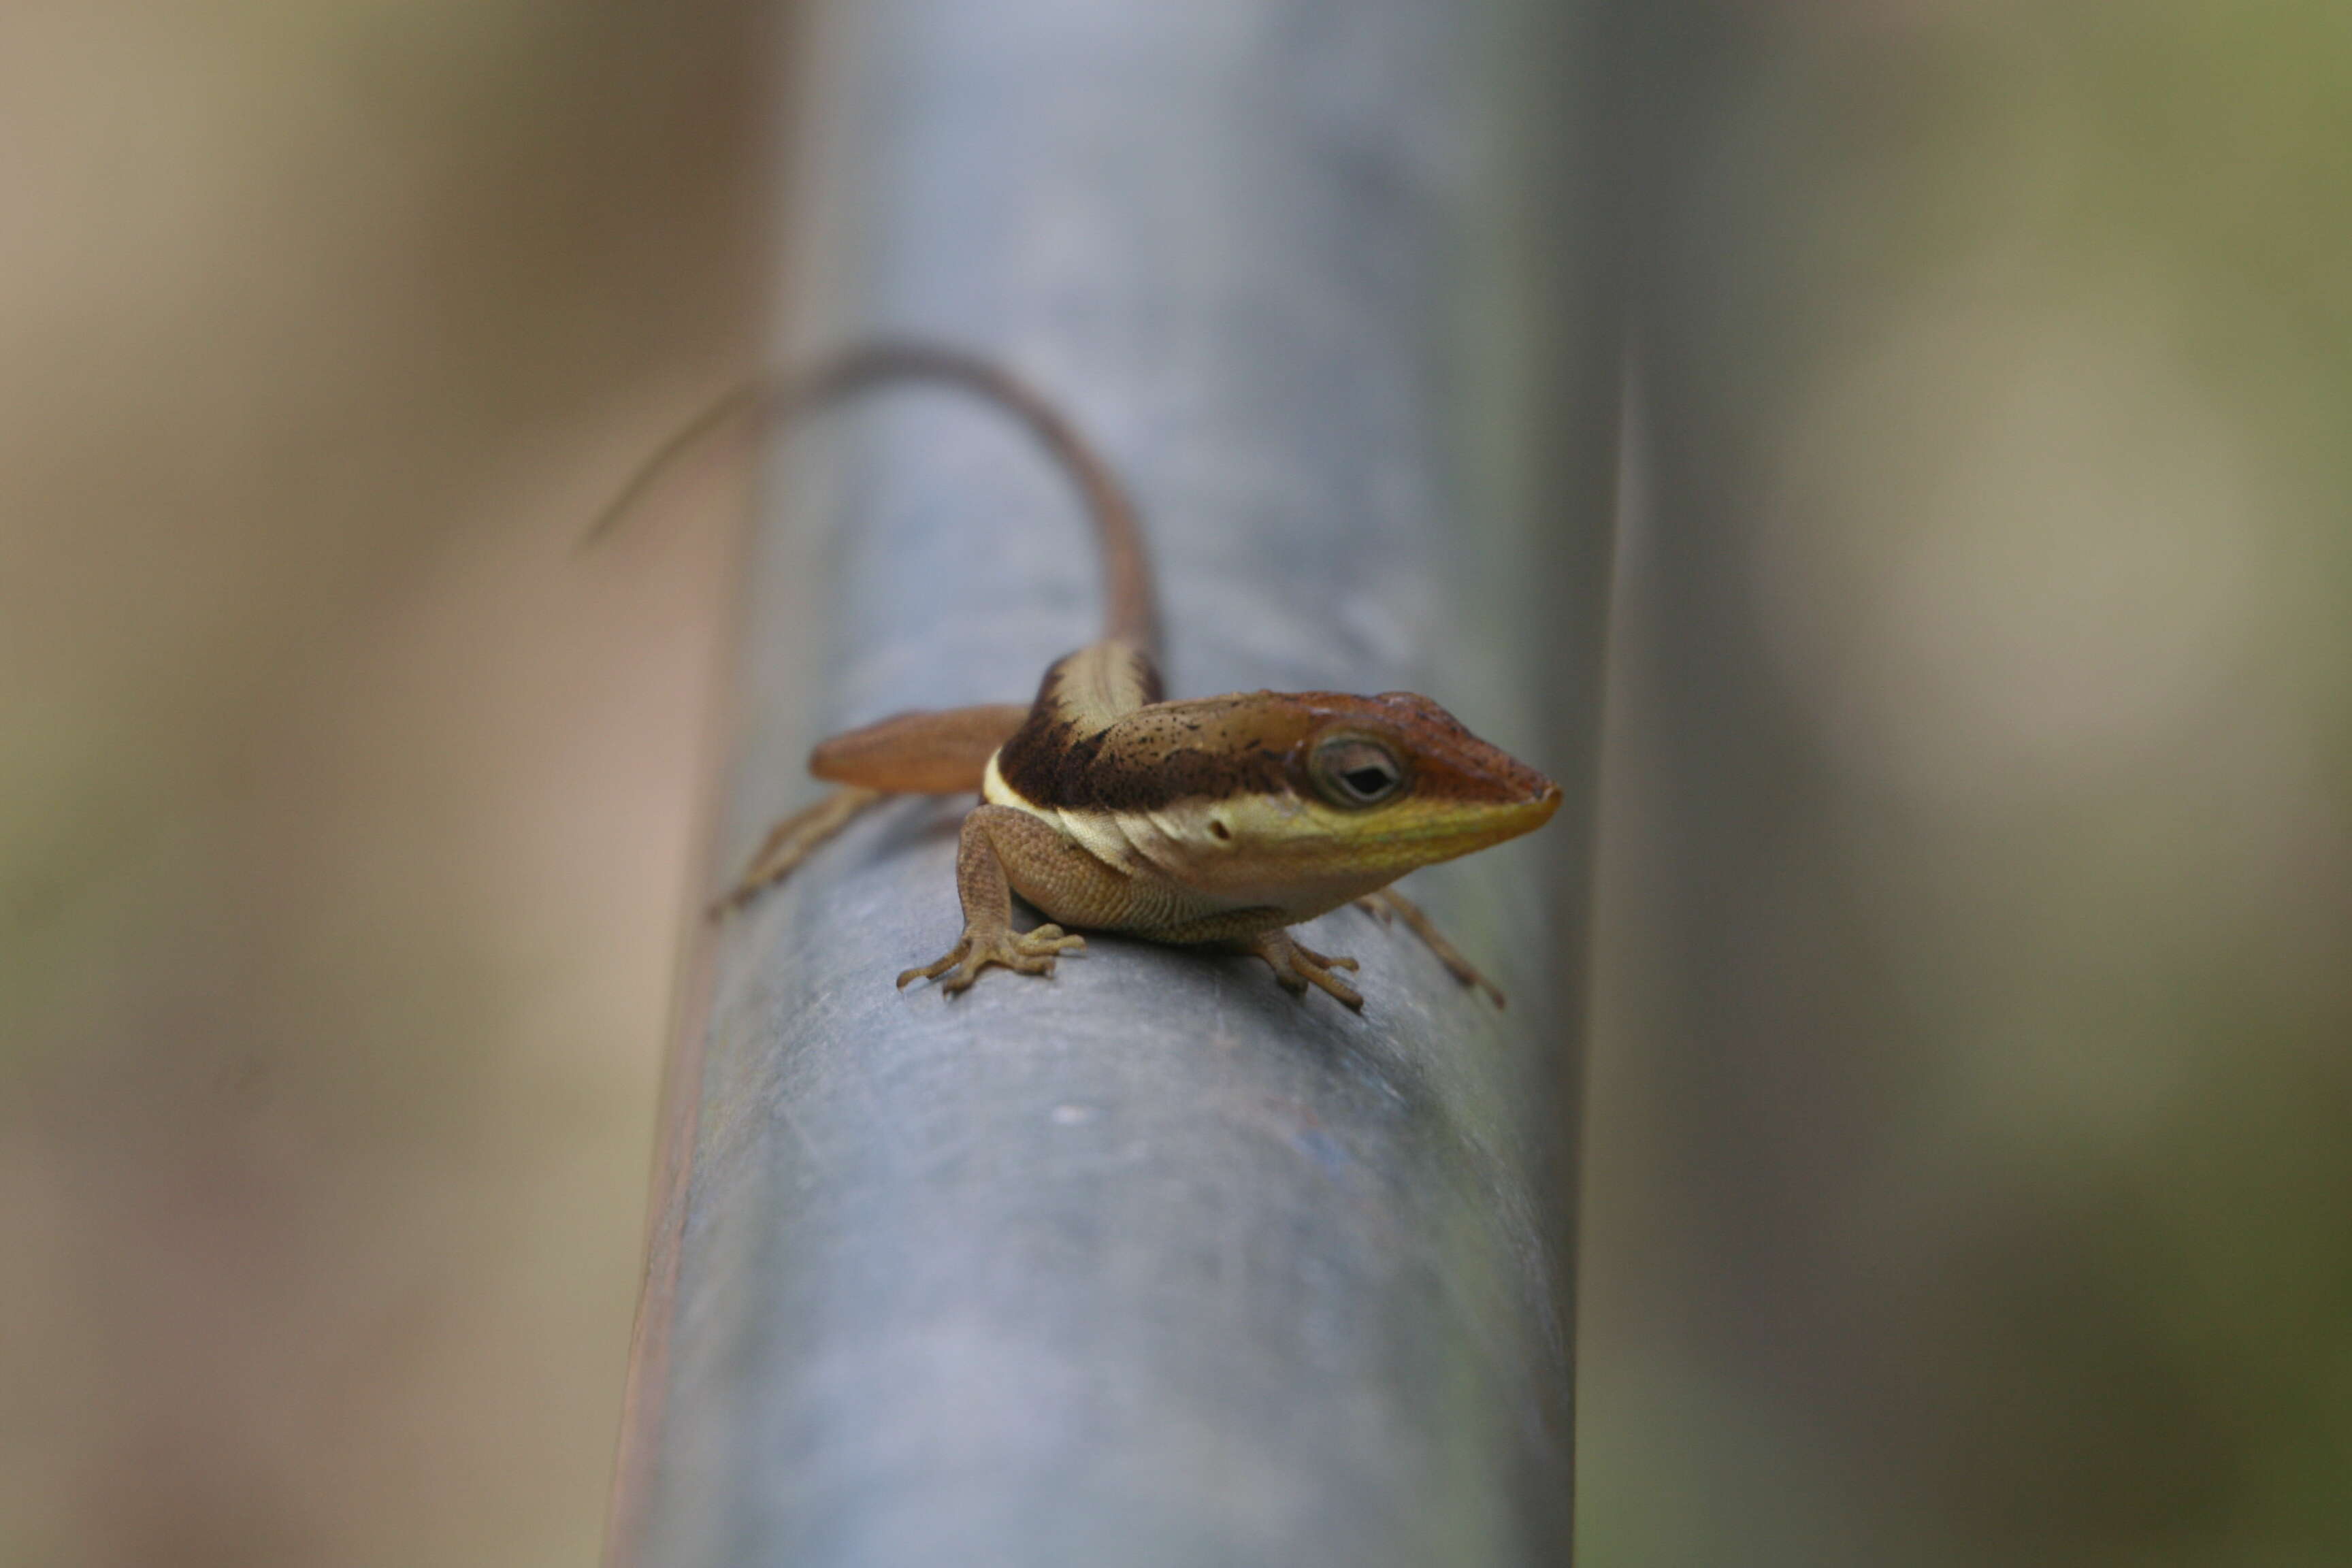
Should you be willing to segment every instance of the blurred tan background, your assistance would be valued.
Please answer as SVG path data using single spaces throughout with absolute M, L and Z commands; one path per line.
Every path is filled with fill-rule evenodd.
M 217 5 L 38 0 L 0 7 L 0 1557 L 15 1564 L 580 1564 L 595 1559 L 634 1292 L 661 1017 L 694 813 L 726 464 L 678 479 L 667 521 L 583 561 L 571 542 L 637 455 L 753 357 L 772 24 L 750 0 L 425 0 Z
M 1629 77 L 1660 136 L 1637 198 L 1653 464 L 1626 534 L 1607 799 L 1583 1321 L 1582 1529 L 1586 1567 L 2042 1563 L 2268 1567 L 2352 1562 L 2352 10 L 2330 0 L 1821 0 L 1676 5 Z M 632 1303 L 664 994 L 694 833 L 730 463 L 680 477 L 653 526 L 584 561 L 570 542 L 631 461 L 754 356 L 777 28 L 751 0 L 341 0 L 306 5 L 24 0 L 0 12 L 0 1563 L 52 1565 L 583 1563 L 595 1552 Z

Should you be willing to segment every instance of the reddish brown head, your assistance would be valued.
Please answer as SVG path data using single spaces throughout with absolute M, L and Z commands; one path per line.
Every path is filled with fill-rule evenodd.
M 1471 733 L 1439 705 L 1420 695 L 1257 692 L 1153 705 L 1131 714 L 1060 759 L 1048 804 L 1068 812 L 1117 814 L 1154 841 L 1155 855 L 1193 886 L 1237 899 L 1265 898 L 1286 908 L 1331 904 L 1383 885 L 1411 869 L 1499 843 L 1538 826 L 1558 810 L 1560 791 L 1542 774 Z

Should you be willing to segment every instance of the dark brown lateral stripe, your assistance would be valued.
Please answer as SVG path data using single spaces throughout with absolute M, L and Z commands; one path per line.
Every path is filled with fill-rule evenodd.
M 1533 799 L 1549 787 L 1543 776 L 1473 735 L 1438 705 L 1415 694 L 1249 693 L 1139 707 L 1108 726 L 1086 731 L 1055 700 L 1055 677 L 1050 673 L 1030 718 L 998 756 L 999 775 L 1022 797 L 1040 806 L 1074 810 L 1155 811 L 1181 801 L 1308 791 L 1304 764 L 1309 745 L 1335 729 L 1377 737 L 1395 749 L 1412 778 L 1404 798 L 1496 804 Z
M 1164 700 L 1164 685 L 1156 665 L 1145 651 L 1132 645 L 1095 644 L 1056 660 L 1045 673 L 1028 719 L 1003 746 L 997 758 L 999 775 L 1022 797 L 1042 806 L 1067 804 L 1060 798 L 1074 753 L 1129 714 Z M 1125 656 L 1115 675 L 1105 681 L 1099 661 L 1108 654 Z M 1113 710 L 1103 710 L 1094 684 L 1108 685 Z M 1074 679 L 1081 684 L 1078 691 L 1069 689 Z
M 1001 749 L 995 758 L 998 774 L 1007 787 L 1026 801 L 1040 806 L 1055 806 L 1060 763 L 1072 746 L 1076 728 L 1041 704 L 1026 722 Z
M 1074 764 L 1064 778 L 1067 806 L 1116 812 L 1158 810 L 1186 799 L 1223 799 L 1279 793 L 1295 785 L 1286 754 L 1261 746 L 1231 753 L 1187 746 L 1150 756 L 1131 754 L 1097 742 L 1082 759 L 1074 753 Z
M 1058 660 L 1045 670 L 1028 718 L 995 755 L 998 773 L 1007 786 L 1031 804 L 1046 806 L 1055 805 L 1055 785 L 1060 765 L 1078 736 L 1076 725 L 1065 714 L 1059 698 L 1065 660 Z

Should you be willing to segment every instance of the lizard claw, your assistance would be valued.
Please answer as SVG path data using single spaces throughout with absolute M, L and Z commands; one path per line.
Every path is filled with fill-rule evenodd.
M 1295 994 L 1303 994 L 1310 983 L 1354 1011 L 1362 1009 L 1363 996 L 1332 973 L 1337 970 L 1358 971 L 1358 962 L 1350 957 L 1322 954 L 1298 942 L 1285 931 L 1277 931 L 1259 936 L 1250 944 L 1250 951 L 1268 963 L 1279 984 Z
M 1024 933 L 1001 928 L 992 931 L 976 931 L 969 924 L 951 951 L 929 965 L 908 969 L 898 977 L 897 985 L 902 989 L 917 979 L 937 979 L 945 974 L 940 990 L 951 994 L 969 988 L 985 968 L 992 964 L 1020 973 L 1051 976 L 1058 953 L 1085 948 L 1084 937 L 1065 933 L 1058 925 L 1045 924 Z

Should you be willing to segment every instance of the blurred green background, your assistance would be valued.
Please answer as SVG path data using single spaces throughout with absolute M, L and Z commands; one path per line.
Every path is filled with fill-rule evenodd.
M 1645 459 L 1626 526 L 1606 795 L 1585 1257 L 1581 1520 L 1588 1564 L 2312 1564 L 2352 1563 L 2352 7 L 2329 4 L 1820 3 L 1667 6 L 1654 13 L 1622 95 L 1654 153 L 1637 186 Z
M 2336 3 L 2042 0 L 1676 0 L 1643 12 L 1612 89 L 1627 147 L 1644 411 L 1622 555 L 1590 1104 L 1580 1503 L 1585 1565 L 2307 1564 L 2352 1561 L 2352 9 Z M 0 10 L 0 1563 L 578 1564 L 595 1552 L 632 1303 L 667 961 L 687 890 L 719 589 L 716 524 L 649 530 L 582 563 L 570 540 L 635 456 L 755 357 L 777 28 L 751 0 L 349 0 L 310 5 L 34 0 Z M 723 516 L 732 483 L 714 462 L 674 489 L 674 518 Z

